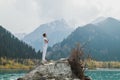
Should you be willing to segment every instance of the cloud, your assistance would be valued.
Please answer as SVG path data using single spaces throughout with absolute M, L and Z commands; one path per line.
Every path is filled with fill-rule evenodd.
M 77 21 L 76 24 L 85 23 L 87 21 L 89 21 L 89 19 L 95 18 L 99 13 L 100 12 L 96 5 L 92 4 L 88 4 L 90 3 L 86 0 L 38 0 L 40 1 L 36 1 L 37 5 L 41 8 L 38 9 L 40 18 L 44 19 L 43 20 L 45 19 L 45 21 L 48 20 L 63 18 L 69 21 L 72 21 L 70 20 L 75 21 L 73 20 Z
M 40 20 L 37 13 L 36 8 L 36 3 L 35 5 L 34 1 L 30 0 L 10 0 L 12 1 L 8 0 L 4 0 L 0 2 L 2 5 L 2 7 L 0 4 L 0 24 L 2 25 L 7 29 L 14 33 L 24 32 L 28 33 L 33 30 L 40 25 Z
M 120 14 L 119 16 L 120 10 L 120 4 L 119 6 L 120 1 L 118 0 L 0 0 L 0 24 L 4 26 L 5 26 L 6 29 L 10 30 L 10 31 L 15 33 L 20 32 L 20 33 L 23 32 L 29 33 L 30 32 L 37 28 L 40 24 L 46 23 L 54 20 L 63 18 L 69 22 L 71 24 L 76 26 L 86 24 L 90 22 L 96 18 L 100 16 L 108 17 L 109 16 L 114 17 L 118 19 L 120 19 Z

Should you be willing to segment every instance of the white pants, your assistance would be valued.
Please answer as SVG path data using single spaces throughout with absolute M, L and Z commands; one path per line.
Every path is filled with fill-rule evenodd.
M 42 61 L 46 61 L 46 58 L 45 60 L 47 49 L 48 45 L 46 43 L 43 48 L 42 60 Z

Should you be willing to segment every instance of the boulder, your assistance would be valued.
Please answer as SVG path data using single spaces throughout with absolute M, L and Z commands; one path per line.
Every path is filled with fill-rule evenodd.
M 41 64 L 37 67 L 31 71 L 23 77 L 22 78 L 18 78 L 18 80 L 81 80 L 78 78 L 72 73 L 71 68 L 68 61 L 66 60 L 58 60 L 60 61 L 55 61 L 49 62 L 45 64 Z

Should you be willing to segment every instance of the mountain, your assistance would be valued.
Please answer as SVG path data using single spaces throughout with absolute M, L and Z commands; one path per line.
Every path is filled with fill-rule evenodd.
M 109 61 L 120 61 L 120 57 L 119 59 L 120 53 L 119 55 L 120 51 L 120 30 L 119 32 L 120 28 L 120 21 L 110 17 L 108 18 L 107 18 L 95 24 L 88 24 L 84 26 L 80 27 L 79 27 L 74 31 L 65 39 L 61 42 L 54 45 L 49 53 L 48 57 L 51 59 L 58 59 L 62 57 L 68 57 L 70 54 L 70 52 L 72 48 L 75 48 L 76 44 L 79 43 L 82 45 L 87 44 L 84 47 L 84 51 L 86 56 L 87 55 L 89 54 L 92 58 L 96 60 Z
M 98 18 L 91 22 L 91 24 L 95 24 L 95 25 L 100 22 L 105 20 L 107 18 L 105 17 L 98 17 Z
M 102 21 L 97 24 L 96 25 L 100 27 L 103 31 L 110 35 L 117 36 L 119 36 L 120 34 L 120 30 L 119 32 L 120 28 L 120 21 L 116 19 L 109 17 L 108 18 Z
M 49 46 L 53 46 L 53 44 L 60 42 L 70 34 L 73 30 L 73 28 L 72 28 L 68 25 L 64 19 L 60 19 L 62 20 L 56 20 L 52 22 L 40 25 L 40 26 L 31 33 L 25 36 L 22 40 L 30 45 L 36 49 L 37 52 L 39 49 L 42 50 L 43 43 L 43 39 L 42 35 L 43 33 L 47 33 L 47 35 L 49 42 Z
M 16 37 L 21 40 L 28 34 L 24 33 L 15 33 L 15 37 Z
M 27 58 L 40 58 L 40 54 L 39 57 L 37 53 L 36 55 L 35 49 L 34 49 L 30 46 L 29 46 L 25 43 L 21 41 L 8 31 L 4 28 L 1 26 L 0 27 L 0 57 L 15 58 L 25 59 L 25 58 L 29 59 Z

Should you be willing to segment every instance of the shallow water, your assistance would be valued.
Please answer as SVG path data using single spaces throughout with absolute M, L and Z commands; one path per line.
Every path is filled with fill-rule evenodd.
M 86 75 L 91 77 L 92 79 L 93 80 L 120 80 L 120 69 L 111 69 L 113 70 L 109 69 L 100 69 L 98 70 L 89 70 L 85 71 L 85 73 Z M 20 70 L 0 70 L 0 80 L 15 80 L 20 77 L 24 76 L 28 71 Z
M 111 69 L 113 70 L 109 69 L 102 69 L 98 70 L 89 70 L 84 73 L 92 78 L 92 80 L 120 80 L 120 69 Z
M 20 77 L 24 76 L 28 71 L 26 70 L 0 70 L 0 80 L 15 80 Z

